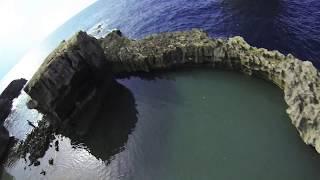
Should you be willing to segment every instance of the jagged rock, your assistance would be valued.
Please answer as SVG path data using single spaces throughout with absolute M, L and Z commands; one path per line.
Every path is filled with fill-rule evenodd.
M 94 95 L 95 89 L 99 88 L 100 84 L 111 82 L 111 67 L 106 60 L 102 49 L 98 41 L 94 38 L 80 31 L 69 40 L 63 42 L 49 55 L 36 73 L 28 83 L 25 89 L 25 92 L 30 95 L 34 103 L 28 103 L 36 106 L 41 111 L 52 114 L 62 120 L 66 119 L 76 112 Z
M 305 143 L 314 146 L 320 154 L 320 75 L 317 69 L 308 61 L 301 61 L 289 54 L 286 56 L 276 51 L 269 51 L 265 49 L 252 47 L 240 37 L 235 37 L 227 39 L 217 39 L 209 38 L 205 32 L 198 30 L 191 30 L 193 31 L 166 33 L 153 35 L 140 40 L 131 40 L 123 36 L 119 31 L 113 32 L 99 40 L 108 60 L 112 63 L 114 67 L 113 71 L 118 74 L 129 74 L 135 72 L 147 72 L 158 69 L 168 69 L 174 67 L 180 67 L 194 65 L 208 66 L 216 68 L 241 71 L 249 75 L 255 75 L 271 81 L 284 90 L 284 97 L 288 107 L 287 112 L 293 124 L 297 129 Z
M 0 97 L 0 124 L 4 123 L 3 122 L 11 112 L 12 104 L 13 99 L 14 99 L 19 96 L 20 93 L 27 81 L 24 79 L 18 79 L 13 81 L 12 81 L 1 94 Z

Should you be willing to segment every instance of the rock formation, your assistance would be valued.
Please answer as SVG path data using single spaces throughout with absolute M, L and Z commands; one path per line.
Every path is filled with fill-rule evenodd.
M 258 49 L 249 45 L 240 36 L 227 39 L 219 39 L 209 38 L 205 32 L 197 30 L 183 32 L 165 33 L 150 36 L 140 40 L 132 40 L 122 36 L 121 31 L 114 31 L 98 41 L 81 32 L 76 35 L 67 42 L 63 42 L 47 59 L 28 84 L 25 90 L 37 103 L 39 108 L 49 112 L 55 112 L 58 117 L 67 117 L 71 112 L 85 104 L 86 100 L 77 98 L 84 92 L 90 98 L 90 93 L 94 91 L 98 80 L 111 78 L 111 69 L 105 68 L 105 64 L 112 64 L 112 72 L 116 75 L 124 74 L 129 75 L 136 72 L 147 72 L 155 70 L 164 70 L 188 66 L 207 66 L 215 68 L 240 71 L 246 74 L 258 76 L 271 81 L 284 90 L 284 98 L 288 105 L 287 113 L 306 144 L 313 145 L 320 154 L 320 74 L 311 62 L 298 60 L 290 54 L 286 56 L 276 51 L 269 51 L 262 48 Z
M 89 36 L 84 32 L 80 31 L 67 42 L 62 42 L 45 60 L 37 72 L 29 82 L 24 90 L 32 97 L 34 105 L 43 112 L 50 113 L 60 119 L 65 119 L 76 113 L 95 92 L 101 83 L 111 81 L 111 66 L 108 65 L 104 55 L 103 51 L 98 42 L 95 38 Z
M 3 122 L 11 112 L 13 98 L 14 100 L 20 93 L 27 81 L 24 79 L 18 79 L 13 81 L 12 81 L 2 93 L 1 92 L 0 99 L 0 124 L 4 123 Z
M 255 75 L 263 78 L 269 80 L 283 89 L 285 101 L 288 105 L 287 112 L 297 130 L 305 143 L 314 146 L 320 154 L 320 75 L 317 69 L 308 61 L 302 61 L 289 54 L 286 56 L 276 51 L 269 51 L 265 49 L 252 47 L 240 37 L 235 37 L 227 39 L 217 39 L 209 38 L 205 32 L 197 30 L 183 32 L 165 33 L 150 36 L 140 40 L 131 40 L 122 36 L 120 31 L 112 32 L 100 41 L 107 58 L 113 65 L 113 71 L 116 73 L 128 73 L 142 71 L 147 72 L 158 69 L 164 69 L 195 65 L 208 66 L 216 68 L 241 71 L 249 75 Z
M 3 127 L 3 123 L 10 113 L 11 111 L 12 106 L 12 102 L 20 93 L 22 89 L 27 81 L 24 79 L 18 79 L 13 81 L 8 85 L 8 86 L 2 93 L 0 96 L 0 160 L 2 159 L 7 150 L 9 144 L 10 136 L 9 138 L 9 133 L 5 127 Z

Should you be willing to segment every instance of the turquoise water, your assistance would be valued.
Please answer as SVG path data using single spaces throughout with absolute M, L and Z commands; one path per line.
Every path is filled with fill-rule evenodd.
M 313 149 L 303 144 L 285 112 L 286 106 L 282 97 L 282 92 L 276 87 L 262 80 L 235 73 L 215 71 L 188 71 L 184 72 L 166 74 L 163 79 L 157 79 L 151 82 L 137 78 L 132 78 L 123 82 L 135 95 L 140 116 L 135 132 L 143 143 L 140 148 L 145 161 L 133 161 L 134 172 L 131 179 L 244 179 L 248 180 L 293 179 L 299 180 L 304 179 L 318 179 L 320 174 L 318 170 L 320 166 L 320 158 Z M 133 149 L 129 145 L 128 154 Z
M 263 80 L 237 73 L 203 69 L 174 72 L 170 72 L 118 80 L 123 86 L 119 86 L 110 94 L 117 100 L 109 101 L 103 107 L 98 118 L 90 119 L 89 132 L 84 138 L 70 137 L 63 135 L 56 135 L 56 139 L 40 161 L 40 166 L 28 166 L 29 162 L 20 159 L 10 158 L 5 168 L 6 173 L 10 174 L 17 179 L 92 179 L 159 180 L 211 179 L 234 180 L 242 179 L 249 180 L 281 180 L 285 179 L 296 180 L 306 179 L 311 180 L 318 180 L 320 176 L 320 157 L 313 148 L 304 144 L 284 111 L 287 107 L 283 99 L 282 91 L 275 86 Z M 26 109 L 25 104 L 27 97 L 23 94 L 15 103 L 14 113 L 8 119 L 5 124 L 11 133 L 20 139 L 24 139 L 30 128 L 24 119 L 29 119 L 35 123 L 43 117 L 35 111 Z M 54 143 L 59 140 L 59 151 L 55 150 Z M 54 159 L 54 165 L 47 164 L 50 158 Z M 40 174 L 43 171 L 47 172 L 45 176 Z

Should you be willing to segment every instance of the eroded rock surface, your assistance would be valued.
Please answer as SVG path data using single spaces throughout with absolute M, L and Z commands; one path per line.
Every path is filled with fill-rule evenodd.
M 112 62 L 114 68 L 114 72 L 119 74 L 124 73 L 126 74 L 134 72 L 147 72 L 158 69 L 166 69 L 194 65 L 209 66 L 216 68 L 241 71 L 249 75 L 255 75 L 271 81 L 284 90 L 284 97 L 288 107 L 287 112 L 297 130 L 305 143 L 314 146 L 320 154 L 320 75 L 318 70 L 308 61 L 302 61 L 289 54 L 286 56 L 276 51 L 269 51 L 265 49 L 252 47 L 240 37 L 235 37 L 227 39 L 217 39 L 209 38 L 205 32 L 198 30 L 169 33 L 164 33 L 150 36 L 140 40 L 131 40 L 122 36 L 121 32 L 115 31 L 100 40 L 108 61 Z
M 49 55 L 36 73 L 28 83 L 25 89 L 26 93 L 30 95 L 33 100 L 33 105 L 43 112 L 53 114 L 59 119 L 64 120 L 79 111 L 83 105 L 87 102 L 101 84 L 111 81 L 111 69 L 106 60 L 102 49 L 98 41 L 84 32 L 80 31 L 69 40 L 63 42 Z

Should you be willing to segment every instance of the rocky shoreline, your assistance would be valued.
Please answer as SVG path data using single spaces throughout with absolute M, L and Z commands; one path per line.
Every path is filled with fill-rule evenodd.
M 115 85 L 113 79 L 118 76 L 128 76 L 141 72 L 150 72 L 158 70 L 168 70 L 196 66 L 238 71 L 263 78 L 274 83 L 284 91 L 284 97 L 288 107 L 287 112 L 293 124 L 306 144 L 314 146 L 318 153 L 320 153 L 320 73 L 309 61 L 301 61 L 290 54 L 286 56 L 276 51 L 269 51 L 265 49 L 252 47 L 240 37 L 235 37 L 227 39 L 217 39 L 211 38 L 204 32 L 196 29 L 191 31 L 166 33 L 152 35 L 140 40 L 133 40 L 123 36 L 121 32 L 117 30 L 100 39 L 96 39 L 83 32 L 79 32 L 68 41 L 64 41 L 49 55 L 36 73 L 23 90 L 33 98 L 28 107 L 37 109 L 52 118 L 44 118 L 44 122 L 34 129 L 25 142 L 20 145 L 18 150 L 23 155 L 30 154 L 31 163 L 37 163 L 36 159 L 41 157 L 51 142 L 53 133 L 61 133 L 66 127 L 71 128 L 80 123 L 77 119 L 86 119 L 87 113 L 83 110 L 93 105 L 91 100 L 101 97 L 108 101 L 108 94 Z M 86 129 L 80 128 L 79 134 L 85 135 Z M 81 127 L 86 127 L 90 122 L 82 122 Z M 89 112 L 94 114 L 95 110 Z M 109 100 L 113 101 L 111 96 Z

